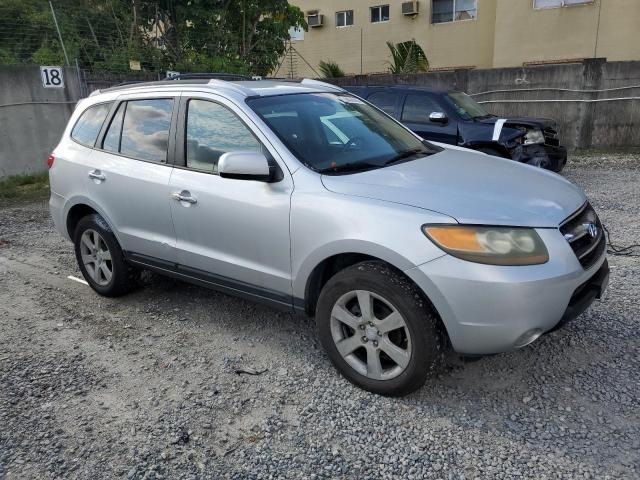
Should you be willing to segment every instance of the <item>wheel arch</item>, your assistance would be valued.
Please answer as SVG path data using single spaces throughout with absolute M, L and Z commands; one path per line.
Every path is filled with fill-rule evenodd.
M 405 272 L 415 267 L 410 261 L 396 252 L 376 244 L 365 243 L 358 248 L 349 248 L 337 249 L 335 244 L 323 249 L 322 255 L 317 253 L 307 260 L 300 268 L 294 282 L 294 302 L 296 307 L 310 316 L 315 315 L 315 309 L 320 292 L 329 279 L 338 272 L 350 266 L 363 261 L 378 261 L 383 262 L 402 275 L 419 289 L 433 309 L 435 314 L 441 317 L 427 293 Z
M 512 157 L 508 150 L 504 146 L 497 142 L 493 141 L 481 141 L 477 142 L 472 142 L 464 146 L 467 148 L 479 151 L 483 149 L 487 149 L 495 151 L 503 156 L 501 157 L 511 159 Z
M 94 202 L 85 197 L 77 197 L 69 200 L 65 209 L 64 219 L 65 223 L 65 229 L 72 242 L 76 226 L 81 219 L 87 215 L 94 214 L 94 213 L 100 215 L 107 224 L 120 244 L 121 246 L 122 244 L 119 237 L 118 231 L 114 228 L 113 223 L 107 214 Z

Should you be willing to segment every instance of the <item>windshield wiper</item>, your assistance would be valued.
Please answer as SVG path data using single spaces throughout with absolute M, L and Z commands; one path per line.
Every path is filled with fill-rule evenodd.
M 421 148 L 415 148 L 403 151 L 402 151 L 397 154 L 385 162 L 384 165 L 388 165 L 419 154 L 428 155 L 432 153 Z
M 476 119 L 482 119 L 494 117 L 494 115 L 490 114 L 484 114 L 486 115 L 482 115 L 471 117 L 475 120 Z
M 381 167 L 382 165 L 363 162 L 355 162 L 353 163 L 348 163 L 318 170 L 318 172 L 322 174 L 326 174 L 348 172 L 363 171 Z

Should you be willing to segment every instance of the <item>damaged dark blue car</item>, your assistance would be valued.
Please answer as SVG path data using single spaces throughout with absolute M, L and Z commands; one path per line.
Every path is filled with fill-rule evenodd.
M 500 118 L 485 111 L 483 107 L 463 92 L 422 87 L 396 86 L 346 86 L 346 90 L 365 99 L 401 122 L 424 139 L 439 142 L 456 145 L 558 172 L 564 168 L 567 160 L 567 149 L 560 145 L 555 122 L 549 119 L 525 117 Z

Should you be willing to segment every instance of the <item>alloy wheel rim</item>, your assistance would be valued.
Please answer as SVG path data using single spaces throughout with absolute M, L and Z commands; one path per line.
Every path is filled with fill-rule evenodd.
M 345 361 L 360 374 L 375 380 L 389 380 L 398 376 L 407 368 L 411 357 L 412 344 L 409 330 L 405 320 L 398 310 L 387 300 L 378 294 L 365 290 L 356 290 L 345 293 L 337 300 L 332 309 L 330 323 L 332 337 L 337 350 Z
M 92 229 L 88 229 L 81 235 L 80 247 L 80 251 L 83 264 L 88 274 L 95 283 L 101 286 L 105 286 L 109 284 L 113 276 L 113 265 L 111 253 L 103 237 L 96 231 Z

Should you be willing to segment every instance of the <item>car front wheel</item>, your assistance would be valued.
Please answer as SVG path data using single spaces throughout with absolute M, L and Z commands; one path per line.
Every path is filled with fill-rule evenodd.
M 316 315 L 320 339 L 332 363 L 351 382 L 364 389 L 378 394 L 394 396 L 406 394 L 421 387 L 430 375 L 439 370 L 444 354 L 444 335 L 438 319 L 420 291 L 401 274 L 382 262 L 369 261 L 354 265 L 334 275 L 323 288 L 318 303 Z

